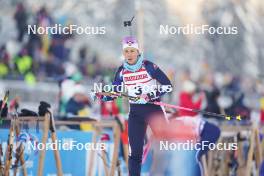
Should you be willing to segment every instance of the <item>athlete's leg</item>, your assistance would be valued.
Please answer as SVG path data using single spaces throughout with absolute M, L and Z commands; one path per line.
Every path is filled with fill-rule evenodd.
M 128 133 L 130 150 L 129 163 L 129 175 L 132 176 L 140 176 L 141 168 L 142 156 L 143 152 L 144 138 L 146 131 L 147 124 L 145 123 L 144 118 L 143 116 L 139 115 L 139 112 L 131 111 L 130 112 L 128 122 Z
M 142 159 L 144 142 L 144 139 L 146 132 L 147 125 L 149 121 L 149 119 L 158 117 L 160 118 L 162 117 L 165 123 L 165 117 L 163 112 L 160 106 L 148 104 L 144 105 L 131 105 L 130 108 L 130 112 L 128 122 L 128 131 L 129 141 L 131 152 L 130 156 L 129 157 L 129 170 L 130 176 L 138 176 L 140 175 Z

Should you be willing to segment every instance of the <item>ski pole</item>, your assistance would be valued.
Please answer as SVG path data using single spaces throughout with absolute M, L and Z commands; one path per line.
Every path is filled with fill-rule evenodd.
M 207 115 L 215 117 L 219 117 L 224 118 L 228 120 L 231 120 L 231 118 L 234 118 L 238 120 L 242 120 L 241 119 L 240 115 L 234 117 L 223 114 L 219 114 L 215 113 L 202 110 L 194 109 L 189 108 L 175 105 L 170 104 L 162 102 L 150 102 L 153 104 L 163 106 L 169 107 L 174 109 L 178 109 L 192 112 L 201 113 L 205 115 Z
M 176 105 L 174 105 L 162 102 L 157 102 L 157 101 L 155 102 L 148 102 L 149 104 L 153 104 L 161 106 L 169 107 L 175 109 L 185 110 L 186 111 L 200 113 L 204 115 L 208 115 L 210 116 L 224 118 L 228 120 L 231 120 L 232 118 L 237 120 L 241 120 L 241 116 L 239 115 L 235 116 L 231 116 L 224 114 L 220 114 L 206 111 L 202 110 L 194 109 L 180 106 Z M 100 92 L 99 95 L 112 96 L 125 97 L 130 99 L 134 101 L 136 101 L 140 99 L 140 97 L 136 97 L 130 96 L 126 94 L 117 92 Z

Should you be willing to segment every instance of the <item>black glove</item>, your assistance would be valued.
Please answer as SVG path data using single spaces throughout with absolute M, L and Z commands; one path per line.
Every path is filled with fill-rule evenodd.
M 37 116 L 39 115 L 35 112 L 27 109 L 22 109 L 20 114 L 18 115 L 21 116 L 27 117 L 30 116 Z
M 8 108 L 6 103 L 4 107 L 5 108 L 3 108 L 1 113 L 1 117 L 7 117 L 8 112 Z M 2 106 L 3 101 L 1 99 L 0 101 L 0 109 Z
M 45 114 L 45 113 L 49 112 L 48 108 L 51 108 L 51 105 L 46 102 L 42 101 L 41 100 L 39 107 L 38 108 L 38 112 L 39 116 L 44 116 Z
M 153 91 L 149 93 L 147 93 L 148 98 L 150 102 L 158 100 L 160 97 L 159 96 L 159 92 L 157 91 Z

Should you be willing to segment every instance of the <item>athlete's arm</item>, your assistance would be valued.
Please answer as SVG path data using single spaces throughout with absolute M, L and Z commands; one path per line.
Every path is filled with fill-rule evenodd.
M 146 68 L 151 75 L 153 79 L 156 79 L 161 85 L 160 89 L 159 87 L 156 93 L 159 97 L 167 93 L 172 91 L 173 86 L 172 86 L 171 82 L 166 75 L 158 66 L 153 63 L 149 61 L 145 61 L 146 67 Z
M 112 85 L 114 85 L 113 88 L 114 86 L 113 91 L 116 92 L 121 92 L 119 91 L 118 90 L 118 86 L 119 86 L 121 85 L 123 81 L 121 73 L 123 67 L 121 66 L 120 66 L 115 74 L 114 81 L 113 80 Z M 104 101 L 111 101 L 115 99 L 117 97 L 107 96 L 103 96 L 100 98 Z

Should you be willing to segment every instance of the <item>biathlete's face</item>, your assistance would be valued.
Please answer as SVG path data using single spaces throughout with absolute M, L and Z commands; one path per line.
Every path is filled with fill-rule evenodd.
M 136 48 L 128 47 L 123 50 L 123 54 L 125 58 L 127 63 L 131 65 L 132 65 L 136 64 L 139 53 L 139 52 Z

